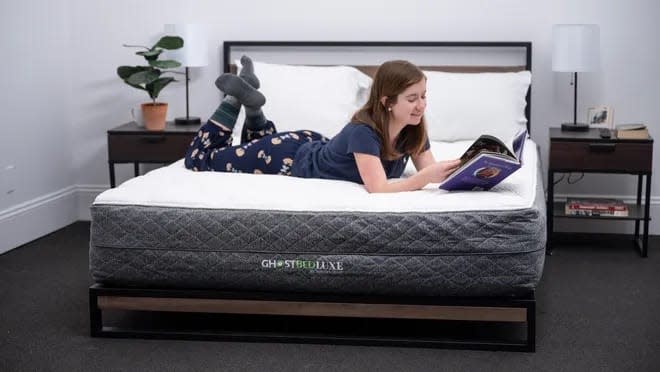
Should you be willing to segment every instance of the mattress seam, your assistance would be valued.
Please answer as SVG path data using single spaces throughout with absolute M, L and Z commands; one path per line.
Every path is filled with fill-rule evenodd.
M 175 250 L 164 248 L 130 247 L 100 246 L 94 245 L 93 248 L 104 249 L 135 250 L 166 251 L 187 252 L 202 252 L 225 253 L 267 254 L 274 254 L 287 255 L 291 254 L 308 255 L 345 256 L 351 255 L 364 256 L 387 256 L 400 257 L 423 256 L 484 256 L 507 255 L 512 255 L 533 253 L 545 250 L 545 245 L 544 247 L 532 250 L 512 252 L 490 252 L 468 253 L 445 253 L 441 254 L 425 253 L 406 254 L 392 253 L 335 253 L 313 252 L 282 252 L 260 251 L 233 251 L 211 250 L 206 250 L 202 249 L 198 250 L 190 249 L 175 249 Z
M 238 212 L 242 213 L 251 212 L 267 212 L 297 214 L 306 214 L 311 213 L 315 214 L 356 215 L 364 214 L 371 215 L 413 215 L 417 216 L 422 215 L 470 214 L 474 214 L 475 212 L 484 213 L 505 213 L 525 211 L 534 212 L 538 212 L 538 209 L 533 206 L 523 207 L 518 207 L 514 209 L 502 209 L 482 210 L 478 209 L 462 210 L 458 211 L 454 210 L 440 211 L 407 211 L 403 212 L 389 211 L 331 211 L 325 210 L 321 211 L 313 210 L 294 210 L 268 209 L 226 208 L 219 208 L 195 206 L 185 206 L 181 205 L 175 206 L 145 204 L 111 203 L 93 203 L 90 208 L 105 207 L 127 207 L 150 208 L 156 208 L 168 210 L 174 209 L 216 211 L 223 212 Z

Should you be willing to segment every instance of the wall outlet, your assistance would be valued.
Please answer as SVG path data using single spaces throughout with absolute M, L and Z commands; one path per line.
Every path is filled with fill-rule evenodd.
M 16 176 L 15 165 L 5 165 L 0 168 L 0 196 L 5 196 L 10 195 L 15 192 L 17 183 L 16 182 Z

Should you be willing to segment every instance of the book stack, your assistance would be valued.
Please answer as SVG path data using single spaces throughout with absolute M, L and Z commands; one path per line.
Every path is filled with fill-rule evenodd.
M 616 126 L 617 134 L 617 138 L 622 139 L 648 139 L 649 135 L 648 128 L 643 124 L 622 124 Z
M 582 216 L 602 216 L 623 217 L 628 216 L 628 207 L 622 200 L 616 199 L 590 198 L 580 198 L 578 199 L 568 198 L 565 207 L 565 215 Z

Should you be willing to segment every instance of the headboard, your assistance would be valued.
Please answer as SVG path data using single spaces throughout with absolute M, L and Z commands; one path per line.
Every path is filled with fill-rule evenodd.
M 416 64 L 424 70 L 467 73 L 532 71 L 532 42 L 399 42 L 345 41 L 341 42 L 323 41 L 225 41 L 223 45 L 222 72 L 236 72 L 236 66 L 231 62 L 240 58 L 240 54 L 248 54 L 254 59 L 270 62 L 305 65 L 348 65 L 353 66 L 373 77 L 378 66 L 384 61 L 394 59 L 406 59 Z M 527 130 L 531 134 L 531 85 L 526 96 L 525 116 L 527 120 Z

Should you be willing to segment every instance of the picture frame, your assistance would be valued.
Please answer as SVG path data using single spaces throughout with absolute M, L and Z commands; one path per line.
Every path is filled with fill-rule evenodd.
M 597 106 L 588 108 L 587 115 L 587 122 L 590 127 L 595 128 L 604 128 L 613 129 L 613 110 L 610 106 L 601 105 Z

